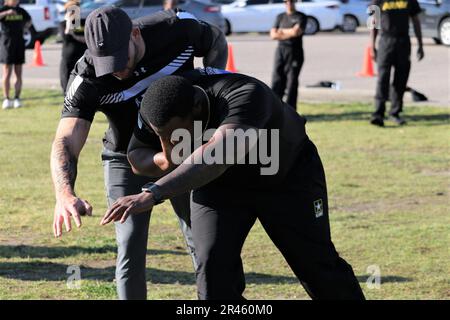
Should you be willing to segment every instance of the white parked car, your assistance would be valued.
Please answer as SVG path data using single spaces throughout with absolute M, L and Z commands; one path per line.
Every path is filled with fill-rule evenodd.
M 356 31 L 356 28 L 362 26 L 366 26 L 369 15 L 367 11 L 368 8 L 371 4 L 372 0 L 341 0 L 343 4 L 341 6 L 341 11 L 343 15 L 343 23 L 342 28 L 344 32 L 352 32 Z
M 283 0 L 236 0 L 234 3 L 228 4 L 222 6 L 222 13 L 227 21 L 226 32 L 228 34 L 234 32 L 269 32 L 275 21 L 276 16 L 285 11 L 285 5 Z M 342 16 L 340 13 L 339 1 L 325 1 L 315 2 L 309 1 L 307 2 L 300 2 L 296 3 L 297 10 L 303 12 L 308 18 L 305 34 L 313 34 L 319 31 L 334 29 L 342 24 Z
M 340 3 L 340 12 L 342 16 L 342 23 L 341 27 L 342 31 L 347 32 L 356 32 L 357 27 L 366 25 L 369 15 L 367 11 L 368 6 L 371 4 L 372 0 L 338 0 Z M 305 1 L 312 1 L 316 2 L 327 1 L 329 0 L 302 0 Z

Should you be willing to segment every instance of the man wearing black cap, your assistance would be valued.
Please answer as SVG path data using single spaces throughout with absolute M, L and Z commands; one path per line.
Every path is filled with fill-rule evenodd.
M 198 20 L 186 12 L 164 11 L 132 21 L 123 10 L 113 7 L 102 7 L 92 12 L 85 21 L 85 36 L 88 49 L 83 57 L 76 64 L 68 84 L 62 115 L 52 147 L 51 158 L 51 168 L 56 196 L 53 228 L 55 236 L 61 236 L 63 223 L 67 231 L 71 231 L 71 218 L 79 228 L 81 225 L 80 215 L 92 215 L 92 206 L 86 201 L 77 197 L 74 188 L 77 172 L 78 156 L 86 141 L 95 113 L 101 110 L 107 117 L 110 125 L 104 139 L 104 150 L 102 154 L 108 203 L 112 204 L 119 197 L 138 192 L 149 179 L 134 175 L 126 157 L 126 151 L 136 122 L 142 96 L 150 83 L 162 77 L 193 69 L 193 56 L 201 56 L 206 66 L 224 68 L 227 58 L 227 45 L 223 33 L 218 29 Z M 145 263 L 150 213 L 134 217 L 125 223 L 116 223 L 116 233 L 118 249 L 116 276 L 119 299 L 146 299 Z M 181 195 L 171 201 L 177 214 L 195 265 L 196 264 L 191 236 L 189 216 L 189 203 L 187 195 Z
M 305 120 L 292 108 L 285 106 L 266 85 L 254 78 L 239 74 L 214 74 L 194 77 L 167 76 L 152 83 L 144 96 L 139 114 L 140 118 L 130 143 L 128 155 L 133 168 L 140 173 L 162 178 L 144 187 L 141 193 L 121 198 L 113 204 L 102 219 L 102 225 L 115 220 L 127 221 L 169 198 L 193 189 L 191 200 L 193 238 L 199 265 L 197 281 L 199 299 L 242 299 L 242 293 L 235 288 L 235 268 L 241 264 L 240 253 L 246 238 L 254 223 L 258 219 L 310 296 L 315 299 L 365 299 L 362 291 L 350 265 L 339 256 L 331 240 L 328 211 L 327 191 L 324 171 L 317 149 L 306 133 Z M 141 157 L 145 151 L 148 157 Z

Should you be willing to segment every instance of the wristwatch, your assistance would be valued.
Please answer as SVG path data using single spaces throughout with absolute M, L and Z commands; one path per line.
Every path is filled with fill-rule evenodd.
M 161 188 L 159 186 L 152 182 L 145 184 L 142 188 L 142 192 L 147 192 L 152 193 L 154 201 L 154 204 L 157 205 L 163 203 L 164 201 L 161 196 L 159 188 Z

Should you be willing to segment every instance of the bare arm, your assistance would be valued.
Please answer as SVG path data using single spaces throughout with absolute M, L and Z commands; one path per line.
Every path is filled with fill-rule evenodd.
M 419 61 L 423 59 L 424 55 L 422 37 L 421 24 L 420 20 L 419 15 L 416 15 L 411 18 L 412 20 L 414 30 L 418 43 L 417 57 Z
M 278 37 L 278 29 L 276 28 L 271 28 L 270 32 L 270 36 L 272 40 L 279 40 Z
M 65 118 L 60 120 L 52 147 L 51 156 L 51 172 L 55 191 L 56 201 L 54 224 L 54 230 L 55 236 L 60 236 L 63 222 L 65 223 L 67 232 L 71 230 L 70 216 L 72 216 L 78 227 L 82 226 L 80 216 L 86 214 L 90 215 L 92 210 L 91 206 L 85 201 L 77 198 L 74 190 L 77 173 L 77 166 L 78 158 L 87 138 L 90 128 L 91 123 L 85 120 L 76 118 Z
M 295 25 L 294 27 L 290 28 L 281 28 L 275 29 L 277 28 L 272 28 L 270 32 L 270 35 L 273 40 L 287 40 L 293 38 L 298 37 L 303 34 L 304 31 L 298 26 L 300 25 Z
M 12 9 L 9 9 L 9 10 L 1 12 L 0 15 L 0 19 L 2 19 L 7 16 L 10 15 L 12 15 L 16 13 L 16 11 Z
M 218 128 L 213 136 L 208 142 L 197 149 L 179 166 L 156 182 L 159 188 L 162 199 L 167 199 L 185 193 L 202 186 L 214 180 L 223 174 L 229 167 L 243 159 L 248 152 L 255 145 L 249 145 L 248 141 L 237 143 L 233 151 L 227 150 L 223 164 L 218 163 L 208 164 L 203 161 L 196 161 L 196 159 L 203 159 L 204 154 L 211 154 L 211 151 L 224 146 L 234 131 L 240 129 L 245 130 L 254 128 L 248 126 L 238 125 L 225 125 Z M 153 207 L 154 203 L 151 193 L 144 192 L 139 194 L 120 198 L 114 203 L 106 213 L 101 222 L 102 225 L 119 220 L 123 223 L 130 214 L 140 213 L 149 210 Z
M 133 135 L 130 142 L 128 150 L 128 159 L 132 167 L 133 172 L 140 175 L 152 177 L 160 177 L 170 172 L 175 167 L 170 160 L 170 156 L 171 148 L 163 145 L 163 151 L 158 151 L 143 143 Z
M 376 41 L 378 34 L 378 29 L 374 28 L 371 31 L 371 37 L 370 35 L 371 41 L 372 59 L 376 61 L 377 57 Z
M 213 40 L 212 45 L 210 49 L 203 59 L 203 63 L 205 67 L 211 67 L 221 69 L 225 69 L 228 57 L 228 46 L 227 41 L 224 34 L 220 29 L 213 25 L 210 25 L 213 36 Z

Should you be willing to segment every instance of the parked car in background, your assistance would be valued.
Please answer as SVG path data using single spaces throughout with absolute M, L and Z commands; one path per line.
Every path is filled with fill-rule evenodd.
M 450 0 L 418 0 L 422 10 L 420 17 L 422 28 L 423 37 L 432 38 L 438 44 L 443 44 L 450 47 Z
M 121 8 L 129 15 L 131 19 L 134 19 L 154 13 L 158 11 L 162 10 L 162 0 L 99 0 L 97 1 L 92 1 L 85 3 L 82 2 L 81 7 L 81 18 L 85 19 L 89 13 L 98 8 L 107 5 L 113 5 Z M 194 15 L 198 19 L 214 25 L 218 27 L 223 31 L 225 30 L 225 20 L 221 12 L 221 6 L 209 2 L 207 3 L 194 0 L 179 0 L 179 8 Z
M 65 13 L 65 9 L 64 7 L 68 0 L 53 0 L 56 8 L 57 16 L 56 20 L 59 22 L 65 21 L 64 20 Z
M 272 27 L 277 15 L 285 11 L 285 5 L 282 0 L 237 0 L 230 4 L 222 6 L 222 12 L 226 20 L 226 35 L 235 32 L 269 32 Z M 302 12 L 308 16 L 307 24 L 305 34 L 314 34 L 319 31 L 334 29 L 342 24 L 342 17 L 340 14 L 340 9 L 339 2 L 335 1 L 307 1 L 295 3 L 297 10 Z
M 56 7 L 52 2 L 52 0 L 20 0 L 20 6 L 28 12 L 32 19 L 32 24 L 30 28 L 24 32 L 24 39 L 26 48 L 33 48 L 36 40 L 38 40 L 42 43 L 49 37 L 57 32 L 57 25 L 56 21 L 57 17 Z M 4 4 L 4 0 L 0 0 L 0 6 Z
M 367 26 L 367 20 L 369 16 L 367 9 L 371 4 L 372 0 L 340 0 L 342 4 L 341 5 L 341 13 L 343 16 L 343 23 L 341 27 L 342 31 L 347 32 L 355 32 L 358 27 L 363 26 Z
M 359 26 L 365 26 L 368 17 L 367 8 L 371 4 L 372 0 L 336 0 L 340 2 L 340 12 L 342 23 L 339 28 L 344 32 L 355 32 Z M 327 1 L 329 0 L 303 0 L 303 2 L 316 2 Z
M 341 14 L 343 18 L 342 21 L 341 30 L 345 32 L 355 32 L 359 26 L 366 26 L 367 20 L 369 16 L 367 9 L 370 5 L 372 1 L 370 0 L 339 0 L 341 3 L 340 8 Z
M 237 0 L 201 0 L 199 1 L 206 2 L 204 1 L 209 1 L 213 3 L 224 5 L 225 4 L 230 4 L 234 2 L 235 1 Z

